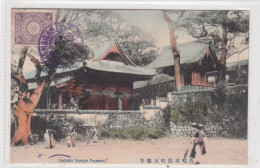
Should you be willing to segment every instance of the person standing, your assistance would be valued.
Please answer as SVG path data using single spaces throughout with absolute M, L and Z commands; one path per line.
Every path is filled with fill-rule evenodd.
M 93 133 L 93 142 L 95 143 L 99 142 L 98 141 L 99 134 L 96 128 L 94 126 Z
M 46 131 L 44 134 L 45 148 L 50 148 L 50 136 L 47 128 Z
M 88 145 L 90 142 L 90 133 L 88 129 L 86 131 L 86 144 Z
M 75 130 L 75 128 L 71 134 L 71 137 L 72 147 L 75 147 L 76 146 L 76 142 L 77 134 Z
M 50 132 L 50 148 L 54 148 L 55 144 L 55 141 L 54 136 L 52 132 Z
M 66 143 L 69 148 L 72 144 L 71 140 L 71 136 L 69 134 L 66 139 Z

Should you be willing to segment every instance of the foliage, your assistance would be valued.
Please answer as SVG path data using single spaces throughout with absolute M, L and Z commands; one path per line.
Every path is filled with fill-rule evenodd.
M 184 123 L 188 120 L 187 119 L 186 116 L 182 115 L 179 110 L 175 108 L 170 108 L 172 107 L 168 106 L 164 109 L 164 119 L 166 123 L 166 125 L 170 125 L 170 122 L 177 123 L 177 124 Z
M 78 118 L 73 117 L 75 116 L 69 116 L 68 119 L 69 124 L 70 122 L 71 130 L 74 129 L 78 129 L 85 123 L 84 119 Z
M 55 139 L 60 140 L 62 138 L 64 138 L 69 130 L 69 127 L 70 125 L 67 119 L 66 114 L 52 114 L 49 116 L 49 120 L 48 124 L 49 122 L 48 129 L 49 129 L 53 132 Z
M 211 116 L 211 119 L 216 122 L 220 121 L 224 118 L 229 120 L 229 125 L 226 129 L 228 135 L 232 137 L 240 137 L 245 138 L 247 137 L 248 105 L 248 92 L 247 87 L 242 86 L 238 88 L 231 89 L 227 89 L 224 84 L 220 84 L 215 92 L 212 96 L 212 100 L 216 102 L 215 103 L 214 115 Z
M 209 116 L 210 112 L 210 108 L 208 104 L 208 102 L 206 102 L 196 101 L 198 102 L 186 103 L 184 110 L 182 113 L 186 117 L 188 121 L 200 123 L 205 123 L 208 116 Z
M 244 84 L 248 84 L 248 70 L 244 69 L 245 68 L 240 68 L 238 67 L 232 74 L 231 72 L 228 82 L 231 83 L 235 83 L 237 85 Z
M 158 128 L 127 128 L 129 129 L 123 128 L 112 128 L 110 129 L 102 129 L 100 132 L 101 137 L 105 138 L 120 139 L 131 139 L 138 140 L 153 139 L 157 139 L 166 136 L 166 134 L 165 130 Z
M 154 60 L 156 56 L 157 52 L 157 50 L 156 46 L 154 42 L 155 41 L 152 37 L 152 36 L 145 32 L 138 26 L 132 26 L 127 26 L 123 28 L 118 36 L 118 41 L 120 46 L 124 53 L 126 53 L 129 57 L 136 65 L 143 66 L 148 64 Z
M 196 100 L 196 101 L 187 100 L 189 102 L 181 103 L 177 103 L 172 107 L 168 106 L 164 111 L 164 118 L 168 126 L 170 121 L 176 124 L 184 124 L 192 122 L 198 122 L 196 123 L 206 124 L 209 122 L 216 123 L 223 127 L 223 136 L 239 138 L 246 138 L 247 136 L 248 110 L 247 109 L 248 99 L 247 86 L 236 86 L 233 88 L 229 88 L 225 82 L 220 82 L 217 86 L 215 90 L 207 93 L 199 94 L 194 95 Z M 222 121 L 227 120 L 227 123 Z
M 243 51 L 248 48 L 249 36 L 248 31 L 249 33 L 249 17 L 247 13 L 243 11 L 198 11 L 196 12 L 186 12 L 186 15 L 182 19 L 178 27 L 181 29 L 185 29 L 193 38 L 198 39 L 209 39 L 213 42 L 213 46 L 217 52 L 221 52 L 221 43 L 222 39 L 221 32 L 221 26 L 226 27 L 228 32 L 227 41 L 227 58 L 235 54 Z
M 207 101 L 203 102 L 204 101 L 197 101 L 195 102 L 188 102 L 181 104 L 178 105 L 173 108 L 172 108 L 168 106 L 164 111 L 165 114 L 168 114 L 169 118 L 168 122 L 172 121 L 171 122 L 179 124 L 189 123 L 190 122 L 205 123 L 211 112 L 210 107 Z
M 64 36 L 58 36 L 55 40 L 54 44 L 52 47 L 52 54 L 50 58 L 46 59 L 43 63 L 43 70 L 47 72 L 48 72 L 48 76 L 49 78 L 53 78 L 53 76 L 55 73 L 57 68 L 60 66 L 64 68 L 65 67 L 69 67 L 76 63 L 76 62 L 80 62 L 84 61 L 87 56 L 89 52 L 88 48 L 87 48 L 76 43 L 72 40 L 66 39 L 62 37 Z
M 82 29 L 83 35 L 88 42 L 93 43 L 100 41 L 103 41 L 109 39 L 116 38 L 117 42 L 118 42 L 120 47 L 123 51 L 136 65 L 141 66 L 146 65 L 153 61 L 158 53 L 158 49 L 153 41 L 155 41 L 150 34 L 143 30 L 140 26 L 134 25 L 130 25 L 124 20 L 120 14 L 115 11 L 111 10 L 65 10 L 57 10 L 61 13 L 59 17 L 61 18 L 67 15 L 66 21 L 80 26 Z

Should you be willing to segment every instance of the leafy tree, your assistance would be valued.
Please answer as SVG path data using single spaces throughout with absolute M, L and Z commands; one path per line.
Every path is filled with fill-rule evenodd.
M 219 57 L 220 61 L 225 68 L 226 66 L 226 60 L 235 54 L 239 54 L 248 48 L 249 34 L 249 18 L 248 14 L 244 11 L 193 11 L 191 12 L 185 12 L 188 14 L 184 17 L 183 17 L 179 25 L 178 24 L 179 28 L 183 28 L 187 30 L 191 36 L 197 39 L 209 39 L 213 42 L 213 46 L 217 52 L 220 56 Z M 223 81 L 225 78 L 226 69 L 224 68 L 220 73 L 219 79 Z
M 15 133 L 12 143 L 14 145 L 24 145 L 28 144 L 28 139 L 31 133 L 31 119 L 33 115 L 34 110 L 37 105 L 42 93 L 44 89 L 49 87 L 51 82 L 54 78 L 58 66 L 69 67 L 73 65 L 77 61 L 84 60 L 84 57 L 88 55 L 88 50 L 83 46 L 76 44 L 69 40 L 64 39 L 61 35 L 55 39 L 55 42 L 53 48 L 53 53 L 51 57 L 47 60 L 40 64 L 40 62 L 32 55 L 28 53 L 28 46 L 25 46 L 21 51 L 20 57 L 17 69 L 17 71 L 12 71 L 12 79 L 16 81 L 18 85 L 19 89 L 19 93 L 16 102 L 12 102 L 16 105 L 14 108 L 15 119 L 16 119 L 18 124 L 18 128 Z M 36 72 L 35 79 L 37 82 L 37 87 L 31 95 L 27 90 L 28 88 L 27 82 L 26 82 L 22 72 L 23 66 L 27 55 L 34 64 L 36 68 Z M 40 75 L 43 70 L 49 74 L 45 77 L 41 77 Z
M 124 53 L 126 53 L 133 62 L 137 65 L 141 66 L 146 65 L 153 61 L 155 59 L 157 52 L 157 48 L 154 42 L 155 41 L 149 34 L 144 32 L 140 27 L 134 25 L 130 25 L 125 27 L 124 27 L 118 35 L 118 41 L 120 46 Z
M 100 41 L 108 40 L 114 38 L 116 39 L 119 45 L 123 51 L 136 65 L 141 66 L 146 65 L 153 61 L 158 53 L 158 49 L 153 41 L 155 41 L 151 35 L 143 30 L 140 26 L 127 24 L 126 22 L 118 12 L 111 10 L 59 10 L 60 14 L 58 20 L 62 20 L 60 18 L 66 15 L 66 22 L 72 23 L 78 25 L 82 28 L 83 35 L 88 42 L 93 43 Z

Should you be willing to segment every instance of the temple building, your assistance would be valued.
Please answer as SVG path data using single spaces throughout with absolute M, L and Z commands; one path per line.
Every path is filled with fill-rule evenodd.
M 223 67 L 216 55 L 213 51 L 208 43 L 196 41 L 191 41 L 193 42 L 189 42 L 177 45 L 179 51 L 180 57 L 180 69 L 181 81 L 182 85 L 187 86 L 187 85 L 192 86 L 199 86 L 214 87 L 216 84 L 218 73 Z M 174 61 L 172 52 L 170 46 L 168 46 L 163 48 L 161 53 L 158 56 L 153 62 L 145 67 L 148 68 L 156 69 L 157 73 L 162 74 L 166 74 L 174 78 Z
M 86 61 L 77 63 L 69 68 L 61 68 L 57 69 L 57 73 L 54 80 L 51 84 L 49 89 L 45 89 L 36 108 L 40 109 L 53 108 L 53 109 L 64 108 L 70 104 L 72 99 L 77 102 L 79 109 L 94 110 L 118 110 L 116 109 L 128 110 L 132 110 L 132 101 L 133 81 L 149 80 L 157 73 L 153 70 L 147 70 L 137 66 L 124 54 L 115 40 L 110 40 L 91 44 L 89 47 L 91 52 L 90 55 Z M 34 78 L 36 71 L 34 70 L 25 75 L 30 90 L 33 91 L 37 86 Z M 46 73 L 42 72 L 41 77 L 46 76 Z

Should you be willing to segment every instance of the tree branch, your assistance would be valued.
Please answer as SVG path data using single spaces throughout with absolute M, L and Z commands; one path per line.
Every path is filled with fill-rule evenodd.
M 172 19 L 166 14 L 166 11 L 163 11 L 163 16 L 165 20 L 168 24 L 173 24 L 174 23 Z
M 40 78 L 41 73 L 42 69 L 42 67 L 41 67 L 39 62 L 38 59 L 36 59 L 33 55 L 29 54 L 27 55 L 29 56 L 31 61 L 34 65 L 36 69 L 36 73 L 35 78 L 39 84 L 39 81 L 38 81 Z
M 248 49 L 249 47 L 248 46 L 243 49 L 238 51 L 236 51 L 230 54 L 228 54 L 226 58 L 228 58 L 236 54 L 240 54 L 244 51 Z

